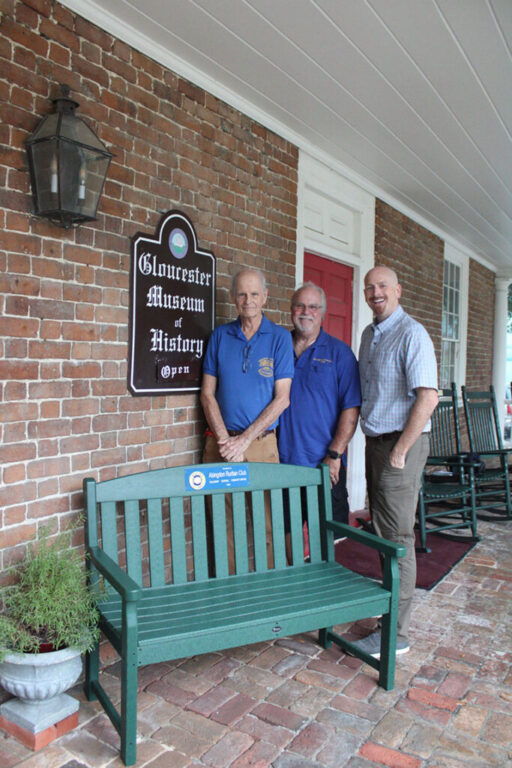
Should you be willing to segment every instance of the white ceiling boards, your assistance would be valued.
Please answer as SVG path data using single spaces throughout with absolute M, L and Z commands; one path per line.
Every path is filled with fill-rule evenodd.
M 64 4 L 250 115 L 334 167 L 338 162 L 364 187 L 490 263 L 501 273 L 512 273 L 512 0 L 168 0 L 100 0 L 64 0 Z

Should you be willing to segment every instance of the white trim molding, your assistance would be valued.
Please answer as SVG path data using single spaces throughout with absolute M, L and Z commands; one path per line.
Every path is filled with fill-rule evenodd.
M 372 319 L 371 313 L 363 299 L 363 286 L 364 276 L 374 263 L 375 198 L 330 167 L 302 151 L 299 155 L 299 176 L 297 229 L 296 284 L 303 282 L 304 251 L 312 252 L 320 256 L 349 265 L 354 269 L 353 282 L 352 348 L 357 356 L 362 331 Z M 358 427 L 349 447 L 348 456 L 347 479 L 350 508 L 354 510 L 364 509 L 366 492 L 364 450 L 364 436 Z

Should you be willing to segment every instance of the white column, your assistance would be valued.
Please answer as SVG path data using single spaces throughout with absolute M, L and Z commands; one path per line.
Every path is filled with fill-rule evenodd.
M 493 363 L 493 383 L 495 390 L 501 418 L 502 410 L 501 405 L 504 400 L 507 383 L 506 378 L 506 353 L 507 333 L 506 333 L 508 314 L 508 287 L 512 280 L 505 278 L 497 277 L 495 281 L 495 309 L 494 332 Z

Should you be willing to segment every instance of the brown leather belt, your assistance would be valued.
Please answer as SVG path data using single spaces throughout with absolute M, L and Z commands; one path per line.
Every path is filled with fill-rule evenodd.
M 366 436 L 371 439 L 380 441 L 384 442 L 385 441 L 389 441 L 394 439 L 398 439 L 398 437 L 403 433 L 400 431 L 393 431 L 395 432 L 385 433 L 375 436 Z
M 255 439 L 261 439 L 269 435 L 274 434 L 276 433 L 276 429 L 272 429 L 264 432 Z M 243 433 L 246 430 L 228 430 L 228 434 L 231 436 L 237 436 Z

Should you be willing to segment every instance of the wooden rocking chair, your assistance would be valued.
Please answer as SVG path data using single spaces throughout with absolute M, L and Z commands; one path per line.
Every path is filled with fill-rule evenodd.
M 470 448 L 473 453 L 478 453 L 486 465 L 485 469 L 475 477 L 477 510 L 485 510 L 498 511 L 502 507 L 508 520 L 512 517 L 512 513 L 509 474 L 508 457 L 512 450 L 503 447 L 502 439 L 495 392 L 492 384 L 489 391 L 469 391 L 463 386 L 462 391 Z
M 432 416 L 432 429 L 430 435 L 430 453 L 423 476 L 419 497 L 417 514 L 420 534 L 420 549 L 425 552 L 429 552 L 426 541 L 426 534 L 452 529 L 469 528 L 474 539 L 478 539 L 477 532 L 474 462 L 468 454 L 464 454 L 461 445 L 456 384 L 452 383 L 451 389 L 441 389 L 438 404 Z

